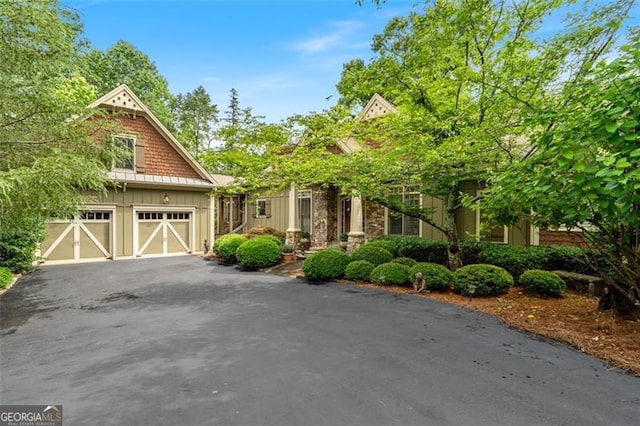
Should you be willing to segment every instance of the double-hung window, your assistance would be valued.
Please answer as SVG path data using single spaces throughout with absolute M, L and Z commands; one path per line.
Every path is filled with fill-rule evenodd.
M 419 219 L 399 212 L 388 209 L 388 214 L 387 218 L 388 224 L 388 235 L 396 235 L 419 236 L 420 232 L 420 223 Z M 399 201 L 406 207 L 420 207 L 421 203 L 420 198 L 420 194 L 416 188 L 404 187 L 398 187 L 394 196 L 398 202 Z
M 124 155 L 120 158 L 114 163 L 114 169 L 129 170 L 133 171 L 135 163 L 135 136 L 128 136 L 118 135 L 113 137 L 113 140 L 122 151 Z

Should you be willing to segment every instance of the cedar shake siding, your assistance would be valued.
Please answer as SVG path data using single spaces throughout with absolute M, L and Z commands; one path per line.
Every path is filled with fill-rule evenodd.
M 138 115 L 134 118 L 132 114 L 121 114 L 117 118 L 121 126 L 124 131 L 131 133 L 138 139 L 144 140 L 145 157 L 144 174 L 167 176 L 182 177 L 202 178 L 175 149 L 163 137 L 150 123 L 145 116 Z

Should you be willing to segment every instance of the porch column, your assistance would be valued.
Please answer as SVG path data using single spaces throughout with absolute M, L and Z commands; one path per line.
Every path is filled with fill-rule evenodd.
M 350 229 L 348 235 L 347 248 L 347 252 L 351 252 L 364 244 L 365 235 L 363 231 L 363 217 L 362 200 L 360 195 L 354 193 L 351 199 Z
M 233 196 L 229 196 L 229 234 L 232 234 L 234 229 L 234 223 L 233 219 L 234 215 L 234 200 Z
M 285 244 L 297 247 L 300 240 L 301 230 L 298 225 L 297 196 L 297 190 L 293 182 L 290 187 L 288 201 L 288 227 L 286 231 L 286 235 Z

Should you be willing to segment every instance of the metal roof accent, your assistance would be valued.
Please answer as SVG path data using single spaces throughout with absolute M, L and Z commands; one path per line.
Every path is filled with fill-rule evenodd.
M 112 171 L 107 174 L 113 180 L 124 183 L 161 184 L 159 185 L 208 188 L 213 189 L 216 185 L 207 180 L 195 178 L 185 177 L 162 176 L 158 175 L 141 174 L 132 172 L 118 171 Z

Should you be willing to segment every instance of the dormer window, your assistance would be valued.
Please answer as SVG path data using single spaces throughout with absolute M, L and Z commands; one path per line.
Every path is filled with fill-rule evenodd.
M 129 170 L 133 171 L 135 163 L 135 136 L 125 136 L 120 135 L 112 137 L 116 144 L 127 152 L 127 157 L 115 162 L 114 167 L 116 169 Z

